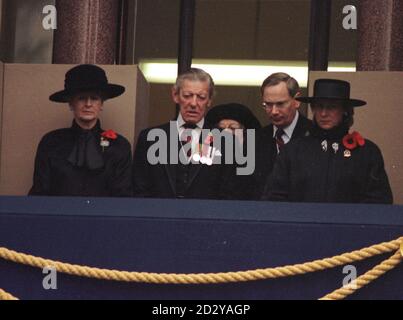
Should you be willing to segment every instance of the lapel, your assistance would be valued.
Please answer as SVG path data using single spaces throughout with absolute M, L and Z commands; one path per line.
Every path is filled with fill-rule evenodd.
M 270 124 L 259 131 L 258 139 L 256 142 L 256 149 L 257 147 L 256 153 L 257 157 L 261 163 L 262 167 L 265 167 L 268 161 L 274 161 L 277 153 L 276 144 L 275 140 L 273 137 L 273 131 L 274 129 L 272 124 Z
M 193 182 L 203 166 L 207 166 L 204 164 L 191 164 L 190 170 L 189 173 L 189 181 L 187 187 L 188 188 L 190 187 Z M 203 135 L 201 133 L 199 140 L 199 144 L 201 144 L 203 143 L 202 138 Z M 206 121 L 203 129 L 207 129 L 211 130 L 211 128 L 207 126 L 206 125 Z
M 301 114 L 299 114 L 299 117 L 295 128 L 291 139 L 295 139 L 296 138 L 305 136 L 306 132 L 310 129 L 311 123 L 312 122 Z
M 304 136 L 306 131 L 307 131 L 309 122 L 305 117 L 300 114 L 299 113 L 299 117 L 295 127 L 292 134 L 290 141 L 302 136 Z M 271 140 L 272 142 L 272 152 L 270 149 L 272 156 L 272 160 L 275 161 L 277 157 L 278 153 L 277 152 L 277 146 L 274 136 L 273 138 L 274 129 L 274 125 L 270 124 L 267 131 L 267 138 Z
M 165 170 L 167 175 L 170 186 L 172 190 L 173 194 L 176 194 L 176 167 L 174 164 L 170 164 L 170 154 L 171 148 L 175 148 L 175 146 L 176 145 L 171 145 L 171 144 L 170 124 L 169 122 L 167 128 L 163 128 L 167 134 L 168 152 L 168 164 L 165 164 L 164 167 Z M 177 136 L 178 135 L 177 130 L 175 132 Z M 179 147 L 176 147 L 177 151 Z
M 168 144 L 169 148 L 168 149 L 169 153 L 173 147 L 177 153 L 178 157 L 177 161 L 179 161 L 179 152 L 180 148 L 179 135 L 176 124 L 175 127 L 174 137 L 171 137 L 170 126 L 168 123 L 167 127 L 163 128 L 167 134 Z M 177 164 L 170 164 L 170 154 L 168 154 L 168 164 L 165 164 L 164 166 L 172 192 L 176 195 L 176 172 Z M 189 173 L 189 181 L 187 185 L 186 189 L 189 188 L 200 171 L 203 164 L 190 164 Z M 199 143 L 202 143 L 201 138 L 202 140 L 202 135 L 200 135 Z M 175 139 L 177 145 L 172 145 Z M 211 129 L 205 126 L 204 125 L 203 129 Z
M 274 131 L 274 127 L 271 123 L 269 126 L 269 128 L 271 129 L 267 130 L 267 140 L 271 142 L 268 149 L 269 157 L 271 157 L 272 164 L 273 163 L 274 163 L 277 157 L 277 144 L 275 138 L 273 137 Z

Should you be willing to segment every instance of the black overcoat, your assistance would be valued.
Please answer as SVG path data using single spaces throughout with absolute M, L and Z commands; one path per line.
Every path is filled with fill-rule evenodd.
M 254 185 L 253 198 L 257 200 L 261 198 L 269 176 L 272 172 L 277 155 L 277 148 L 275 139 L 273 137 L 273 125 L 270 124 L 257 133 L 256 140 L 256 167 L 254 175 L 253 173 Z M 292 135 L 290 142 L 301 137 L 305 136 L 312 126 L 312 121 L 308 119 L 300 114 L 295 128 Z
M 388 204 L 393 202 L 392 194 L 387 175 L 385 171 L 383 158 L 380 149 L 370 140 L 365 139 L 365 144 L 350 151 L 343 144 L 342 139 L 326 139 L 320 136 L 310 135 L 288 144 L 283 148 L 279 155 L 268 183 L 267 193 L 264 197 L 269 200 L 304 202 L 362 203 L 383 203 Z
M 96 146 L 103 159 L 104 164 L 102 168 L 89 170 L 86 166 L 78 167 L 68 161 L 73 149 L 76 145 L 79 138 L 84 132 L 73 120 L 73 124 L 71 128 L 60 129 L 47 133 L 41 140 L 38 147 L 35 162 L 33 185 L 29 193 L 31 195 L 56 196 L 71 196 L 128 197 L 132 196 L 131 171 L 131 166 L 132 160 L 130 143 L 124 137 L 119 134 L 115 140 L 110 140 L 110 146 L 102 148 L 100 144 L 102 131 L 99 121 L 95 127 L 91 130 L 97 141 Z

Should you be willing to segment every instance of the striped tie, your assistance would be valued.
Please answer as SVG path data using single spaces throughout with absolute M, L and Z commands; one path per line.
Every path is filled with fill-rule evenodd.
M 283 147 L 285 143 L 282 137 L 284 134 L 285 133 L 283 129 L 279 128 L 278 128 L 275 135 L 275 138 L 278 149 L 280 151 L 282 147 Z

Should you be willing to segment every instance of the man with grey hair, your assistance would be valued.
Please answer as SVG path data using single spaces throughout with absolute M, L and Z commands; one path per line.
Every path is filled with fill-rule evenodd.
M 264 80 L 261 87 L 262 102 L 262 106 L 271 122 L 271 124 L 263 128 L 257 142 L 255 179 L 256 189 L 256 198 L 260 198 L 273 167 L 277 156 L 283 146 L 291 140 L 307 135 L 309 130 L 312 126 L 312 122 L 301 114 L 299 112 L 300 103 L 296 98 L 301 95 L 298 82 L 288 74 L 280 72 L 281 73 L 273 73 Z
M 205 115 L 212 102 L 214 91 L 214 81 L 208 73 L 200 69 L 193 68 L 178 76 L 171 92 L 172 101 L 179 106 L 179 114 L 175 120 L 162 125 L 144 130 L 140 133 L 134 156 L 133 174 L 134 194 L 137 197 L 172 198 L 224 199 L 233 198 L 233 192 L 237 191 L 234 183 L 236 168 L 234 164 L 216 163 L 211 162 L 214 156 L 220 157 L 224 154 L 212 147 L 212 136 L 204 137 L 205 129 L 210 129 L 205 121 Z

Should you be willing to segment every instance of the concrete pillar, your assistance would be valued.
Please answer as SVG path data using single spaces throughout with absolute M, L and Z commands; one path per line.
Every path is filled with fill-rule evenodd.
M 116 43 L 118 31 L 119 0 L 57 0 L 56 5 L 58 16 L 58 27 L 54 35 L 53 63 L 62 64 L 78 64 L 82 63 L 105 64 L 114 64 L 116 56 Z
M 360 0 L 358 8 L 358 36 L 357 71 L 403 71 L 403 1 L 399 0 Z

